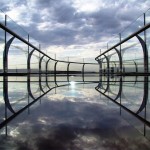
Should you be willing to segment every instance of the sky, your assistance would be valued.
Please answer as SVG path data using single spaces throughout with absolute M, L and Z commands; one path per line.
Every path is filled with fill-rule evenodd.
M 67 56 L 71 59 L 77 58 L 82 59 L 94 59 L 100 53 L 100 49 L 105 50 L 108 41 L 115 35 L 119 33 L 127 26 L 133 22 L 138 16 L 144 12 L 149 8 L 150 4 L 150 0 L 20 0 L 0 0 L 0 9 L 7 14 L 16 22 L 23 28 L 36 40 L 41 44 L 42 51 L 47 52 L 52 58 L 56 52 L 57 58 L 62 58 L 67 60 Z

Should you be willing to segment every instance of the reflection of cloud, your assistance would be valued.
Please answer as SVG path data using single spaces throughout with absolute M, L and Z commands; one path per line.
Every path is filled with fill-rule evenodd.
M 61 94 L 55 94 L 48 96 L 48 99 L 51 101 L 62 101 L 65 97 L 65 95 Z
M 10 136 L 15 137 L 19 136 L 20 132 L 19 134 L 18 128 L 13 128 L 12 130 L 11 128 L 10 135 Z
M 11 149 L 15 149 L 38 150 L 48 150 L 46 149 L 59 150 L 74 149 L 81 150 L 85 149 L 94 150 L 104 149 L 108 150 L 117 149 L 132 149 L 141 150 L 141 146 L 145 147 L 145 149 L 149 149 L 149 142 L 124 120 L 120 117 L 119 112 L 119 107 L 110 102 L 102 96 L 100 97 L 99 93 L 93 89 L 89 89 L 96 86 L 95 84 L 85 85 L 83 90 L 82 85 L 78 85 L 75 90 L 73 94 L 71 89 L 67 91 L 64 87 L 56 89 L 58 94 L 52 95 L 51 96 L 51 92 L 46 96 L 41 99 L 41 106 L 37 101 L 33 106 L 29 108 L 30 115 L 27 115 L 26 111 L 20 115 L 8 124 L 8 134 L 9 138 L 6 140 L 0 137 L 1 142 L 0 149 L 5 149 L 11 146 Z
M 96 149 L 94 150 L 103 149 L 111 150 L 114 149 L 132 149 L 133 146 L 138 150 L 140 149 L 140 145 L 144 145 L 148 149 L 149 145 L 145 139 L 136 132 L 126 121 L 122 120 L 118 113 L 119 112 L 114 111 L 114 108 L 109 108 L 100 104 L 95 104 L 83 102 L 79 102 L 74 103 L 67 101 L 49 101 L 45 98 L 43 103 L 39 107 L 35 107 L 35 110 L 30 109 L 32 113 L 25 119 L 20 115 L 19 121 L 18 119 L 13 123 L 9 124 L 11 130 L 8 130 L 9 139 L 13 142 L 12 148 L 16 146 L 16 149 L 33 149 L 37 150 L 46 149 L 60 150 L 73 149 Z M 5 140 L 4 143 L 8 146 L 10 145 L 9 140 Z M 26 116 L 25 112 L 23 116 Z

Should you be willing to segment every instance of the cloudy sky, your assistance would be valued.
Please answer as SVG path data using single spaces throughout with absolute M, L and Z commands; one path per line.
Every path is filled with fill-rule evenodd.
M 95 58 L 99 53 L 99 49 L 103 50 L 106 45 L 107 41 L 111 39 L 111 37 L 120 32 L 141 14 L 149 8 L 150 4 L 150 0 L 1 0 L 0 2 L 1 10 L 7 14 L 15 21 L 19 24 L 34 38 L 42 45 L 42 50 L 48 52 L 53 57 L 52 53 L 56 53 L 58 58 L 61 57 L 66 57 L 91 58 Z

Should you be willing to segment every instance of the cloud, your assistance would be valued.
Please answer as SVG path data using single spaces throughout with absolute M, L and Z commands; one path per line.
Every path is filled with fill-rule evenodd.
M 1 137 L 1 143 L 0 148 L 3 149 L 20 149 L 36 149 L 34 150 L 47 149 L 61 150 L 70 149 L 109 149 L 107 150 L 116 149 L 132 149 L 134 146 L 134 149 L 141 149 L 142 145 L 145 149 L 149 149 L 149 142 L 142 136 L 131 126 L 125 120 L 120 117 L 118 110 L 118 106 L 109 104 L 111 107 L 108 108 L 106 105 L 108 103 L 104 100 L 104 104 L 93 104 L 85 102 L 78 102 L 74 103 L 67 101 L 47 101 L 47 99 L 43 99 L 43 103 L 37 107 L 30 107 L 31 113 L 26 119 L 26 112 L 19 117 L 18 115 L 17 121 L 13 121 L 8 127 L 8 139 Z M 96 96 L 99 96 L 98 92 Z M 91 101 L 93 98 L 91 96 Z M 79 96 L 80 101 L 81 100 Z
M 104 1 L 100 0 L 95 0 L 91 1 L 87 0 L 82 1 L 76 0 L 60 0 L 49 0 L 45 1 L 41 0 L 23 1 L 12 1 L 9 3 L 3 0 L 0 3 L 3 7 L 2 8 L 7 14 L 25 28 L 27 32 L 31 34 L 38 42 L 42 44 L 43 49 L 53 46 L 58 47 L 56 46 L 62 47 L 62 49 L 68 48 L 68 47 L 73 45 L 75 46 L 82 45 L 84 49 L 83 51 L 87 49 L 84 47 L 88 44 L 92 43 L 97 50 L 97 54 L 99 54 L 99 44 L 103 47 L 112 36 L 120 32 L 135 19 L 142 13 L 147 9 L 150 4 L 148 0 L 138 0 L 116 1 L 108 0 Z M 70 49 L 70 53 L 74 50 Z M 104 42 L 103 39 L 108 39 Z M 55 53 L 54 51 L 50 50 L 51 52 Z M 92 52 L 92 48 L 90 51 Z

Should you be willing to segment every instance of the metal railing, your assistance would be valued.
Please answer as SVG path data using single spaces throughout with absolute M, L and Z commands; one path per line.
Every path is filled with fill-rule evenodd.
M 140 75 L 148 75 L 150 72 L 149 68 L 150 58 L 149 53 L 150 49 L 149 44 L 150 39 L 149 35 L 150 25 L 150 9 L 149 9 L 134 22 L 123 31 L 122 32 L 118 34 L 118 36 L 113 37 L 111 41 L 107 43 L 107 48 L 109 48 L 94 59 L 99 62 L 100 68 L 100 73 L 103 74 L 110 74 L 110 72 L 119 75 L 130 75 L 135 74 Z
M 70 85 L 70 77 L 74 75 L 74 76 L 78 75 L 82 77 L 81 78 L 80 82 L 85 83 L 85 74 L 94 72 L 86 71 L 85 68 L 87 65 L 97 66 L 98 69 L 98 64 L 96 63 L 77 62 L 71 61 L 66 61 L 55 59 L 50 56 L 46 53 L 41 50 L 41 45 L 33 39 L 30 35 L 14 22 L 6 15 L 0 12 L 0 49 L 1 47 L 0 54 L 0 70 L 1 83 L 3 84 L 2 88 L 3 94 L 3 101 L 0 102 L 4 105 L 0 105 L 1 110 L 3 115 L 1 117 L 0 128 L 7 124 L 11 120 L 26 109 L 29 109 L 30 106 L 39 100 L 44 96 L 50 91 L 59 87 L 66 86 Z M 11 102 L 11 97 L 8 95 L 11 93 L 9 90 L 10 83 L 14 83 L 13 88 L 19 84 L 23 84 L 26 90 L 25 89 L 26 94 L 21 98 L 17 98 L 15 102 Z M 58 84 L 58 79 L 56 78 L 61 75 L 66 78 L 66 82 L 61 85 Z M 63 71 L 58 69 L 59 64 L 64 64 Z M 20 78 L 21 76 L 21 81 L 14 81 L 14 78 Z M 71 65 L 78 66 L 78 69 L 71 67 Z M 51 82 L 49 79 L 50 77 L 54 79 Z M 18 103 L 24 101 L 22 105 Z M 53 85 L 49 84 L 53 81 Z M 13 78 L 11 82 L 11 78 Z M 19 86 L 18 89 L 19 91 Z

